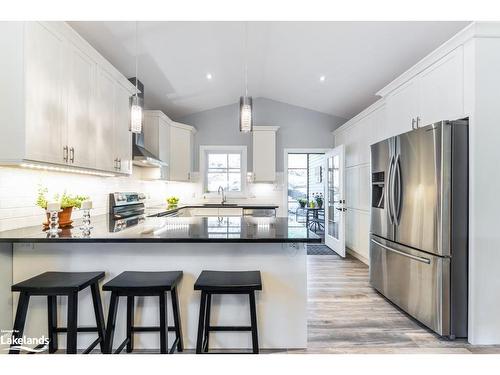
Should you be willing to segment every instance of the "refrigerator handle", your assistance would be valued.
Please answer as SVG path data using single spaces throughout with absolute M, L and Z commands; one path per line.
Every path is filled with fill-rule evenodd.
M 372 242 L 381 247 L 387 250 L 409 258 L 423 263 L 429 264 L 431 263 L 430 259 L 406 253 L 402 251 L 392 248 L 381 243 L 373 239 L 371 239 Z
M 386 184 L 387 188 L 387 193 L 388 211 L 390 222 L 393 226 L 395 220 L 394 213 L 394 189 L 393 185 L 394 175 L 394 165 L 395 157 L 393 154 L 390 159 L 389 166 L 389 170 L 388 179 Z
M 394 165 L 395 170 L 393 178 L 394 182 L 394 190 L 396 196 L 394 206 L 394 220 L 396 225 L 399 225 L 401 211 L 402 183 L 401 174 L 400 157 L 400 153 L 396 157 Z

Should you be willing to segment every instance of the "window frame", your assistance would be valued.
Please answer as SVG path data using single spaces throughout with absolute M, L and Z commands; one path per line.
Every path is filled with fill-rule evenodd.
M 213 197 L 219 196 L 217 192 L 207 192 L 208 186 L 208 153 L 215 153 L 222 154 L 239 153 L 241 156 L 240 162 L 241 178 L 240 176 L 241 184 L 241 192 L 235 192 L 225 191 L 227 197 L 245 197 L 247 192 L 247 146 L 240 145 L 234 146 L 225 146 L 203 145 L 200 148 L 200 170 L 202 177 L 202 195 Z

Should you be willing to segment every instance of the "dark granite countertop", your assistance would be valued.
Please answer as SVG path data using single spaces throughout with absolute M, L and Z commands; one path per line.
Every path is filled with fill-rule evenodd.
M 43 231 L 41 226 L 36 226 L 0 232 L 0 242 L 22 242 L 26 243 L 49 242 L 108 242 L 112 243 L 125 242 L 153 243 L 170 242 L 191 242 L 195 243 L 212 242 L 229 242 L 288 243 L 292 242 L 315 243 L 321 242 L 321 238 L 303 226 L 289 225 L 287 217 L 254 217 L 248 216 L 220 217 L 146 217 L 135 225 L 114 233 L 114 221 L 107 215 L 91 217 L 93 229 L 88 237 L 83 236 L 82 232 L 79 228 L 82 220 L 75 220 L 74 227 L 70 229 L 63 229 L 58 238 L 48 238 L 47 232 Z

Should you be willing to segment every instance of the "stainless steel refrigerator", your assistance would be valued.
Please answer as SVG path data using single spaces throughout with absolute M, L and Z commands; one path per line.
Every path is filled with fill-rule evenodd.
M 370 284 L 383 295 L 410 315 L 440 335 L 451 337 L 467 337 L 468 251 L 468 120 L 438 122 L 388 139 L 371 146 L 371 168 L 372 186 L 370 250 Z

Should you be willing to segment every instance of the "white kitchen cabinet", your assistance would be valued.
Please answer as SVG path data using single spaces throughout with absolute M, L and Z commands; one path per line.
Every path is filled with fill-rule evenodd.
M 96 118 L 95 140 L 96 160 L 96 169 L 114 172 L 117 167 L 114 145 L 114 112 L 115 98 L 115 80 L 105 69 L 99 68 L 97 76 L 97 84 L 96 105 L 97 109 Z
M 421 119 L 419 126 L 427 125 L 442 120 L 452 120 L 460 118 L 464 116 L 464 75 L 463 48 L 462 45 L 432 65 L 420 74 L 419 80 L 419 115 Z
M 6 118 L 3 135 L 0 139 L 0 164 L 29 166 L 35 164 L 81 168 L 119 173 L 131 173 L 131 134 L 129 130 L 129 99 L 134 90 L 133 85 L 70 27 L 65 22 L 0 22 L 1 59 L 5 67 L 0 75 L 2 84 L 0 88 L 0 109 Z M 114 168 L 121 165 L 121 169 Z
M 387 123 L 389 130 L 388 136 L 394 136 L 411 130 L 415 127 L 422 127 L 441 120 L 453 120 L 464 116 L 464 78 L 463 47 L 461 46 L 434 63 L 415 77 L 395 90 L 387 96 Z
M 25 74 L 25 124 L 10 124 L 14 126 L 25 126 L 25 152 L 24 157 L 29 160 L 61 164 L 66 163 L 68 152 L 64 142 L 65 134 L 65 104 L 64 91 L 65 39 L 47 24 L 36 22 L 25 23 L 25 43 L 24 48 Z M 2 82 L 2 86 L 7 86 L 6 82 Z M 17 84 L 22 85 L 22 81 Z
M 92 168 L 96 168 L 96 125 L 95 106 L 96 73 L 97 65 L 86 53 L 79 48 L 73 45 L 68 45 L 66 57 L 67 65 L 66 84 L 67 96 L 67 110 L 64 143 L 68 149 L 68 164 L 81 167 Z
M 412 130 L 412 126 L 414 126 L 419 113 L 418 104 L 419 91 L 418 82 L 414 80 L 412 80 L 397 89 L 387 97 L 387 135 L 388 137 L 400 134 Z
M 170 156 L 169 175 L 168 179 L 172 181 L 190 181 L 192 178 L 192 165 L 195 127 L 171 121 L 170 126 Z
M 145 148 L 156 156 L 162 161 L 170 165 L 170 120 L 163 112 L 155 110 L 148 110 L 144 112 L 144 142 Z
M 132 134 L 130 130 L 130 93 L 126 87 L 118 83 L 119 84 L 115 84 L 114 109 L 114 154 L 116 157 L 116 170 L 121 173 L 128 174 L 132 174 Z
M 253 174 L 254 182 L 274 182 L 276 179 L 276 133 L 280 127 L 272 126 L 253 126 Z

